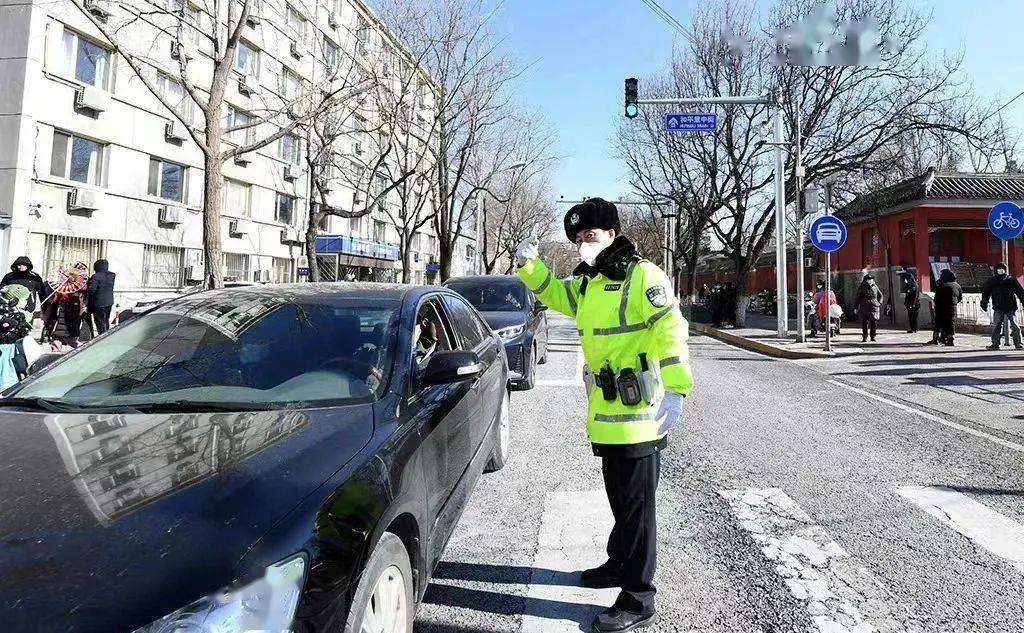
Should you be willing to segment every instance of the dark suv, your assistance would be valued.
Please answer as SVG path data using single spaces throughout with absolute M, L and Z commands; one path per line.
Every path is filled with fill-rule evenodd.
M 528 390 L 534 386 L 536 379 L 536 366 L 547 362 L 548 324 L 544 306 L 518 277 L 510 275 L 488 275 L 452 278 L 444 285 L 465 297 L 479 312 L 504 343 L 510 372 L 510 380 L 514 390 Z

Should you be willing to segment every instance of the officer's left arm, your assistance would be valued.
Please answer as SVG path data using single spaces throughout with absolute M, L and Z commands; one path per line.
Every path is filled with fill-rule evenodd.
M 636 281 L 642 281 L 643 291 L 637 302 L 640 314 L 648 328 L 648 362 L 659 365 L 663 382 L 667 390 L 686 396 L 691 392 L 694 383 L 690 365 L 687 345 L 688 325 L 681 312 L 670 281 L 666 274 L 652 262 L 641 262 L 639 266 L 641 273 Z

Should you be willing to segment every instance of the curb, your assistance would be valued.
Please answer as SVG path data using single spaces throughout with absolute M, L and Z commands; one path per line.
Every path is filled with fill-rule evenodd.
M 770 357 L 793 360 L 808 359 L 834 358 L 838 355 L 833 352 L 802 350 L 790 350 L 766 343 L 749 339 L 705 324 L 691 323 L 690 329 L 697 332 L 725 342 L 734 346 L 763 354 Z

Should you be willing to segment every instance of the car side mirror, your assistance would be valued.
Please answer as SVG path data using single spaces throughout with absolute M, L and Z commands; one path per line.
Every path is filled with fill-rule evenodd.
M 422 383 L 430 385 L 455 383 L 475 378 L 484 371 L 484 366 L 480 358 L 474 351 L 451 350 L 447 351 L 434 351 L 422 373 Z
M 533 308 L 535 312 L 540 312 L 544 311 L 549 308 L 539 300 L 535 301 Z

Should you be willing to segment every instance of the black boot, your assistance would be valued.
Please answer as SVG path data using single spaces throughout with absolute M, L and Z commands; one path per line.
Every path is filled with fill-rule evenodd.
M 597 616 L 592 624 L 592 631 L 596 633 L 620 633 L 646 627 L 653 623 L 655 619 L 655 613 L 646 614 L 636 613 L 623 610 L 616 606 L 612 606 Z
M 609 561 L 601 565 L 601 566 L 583 571 L 580 577 L 580 585 L 585 588 L 598 589 L 621 587 L 621 576 L 619 566 Z

